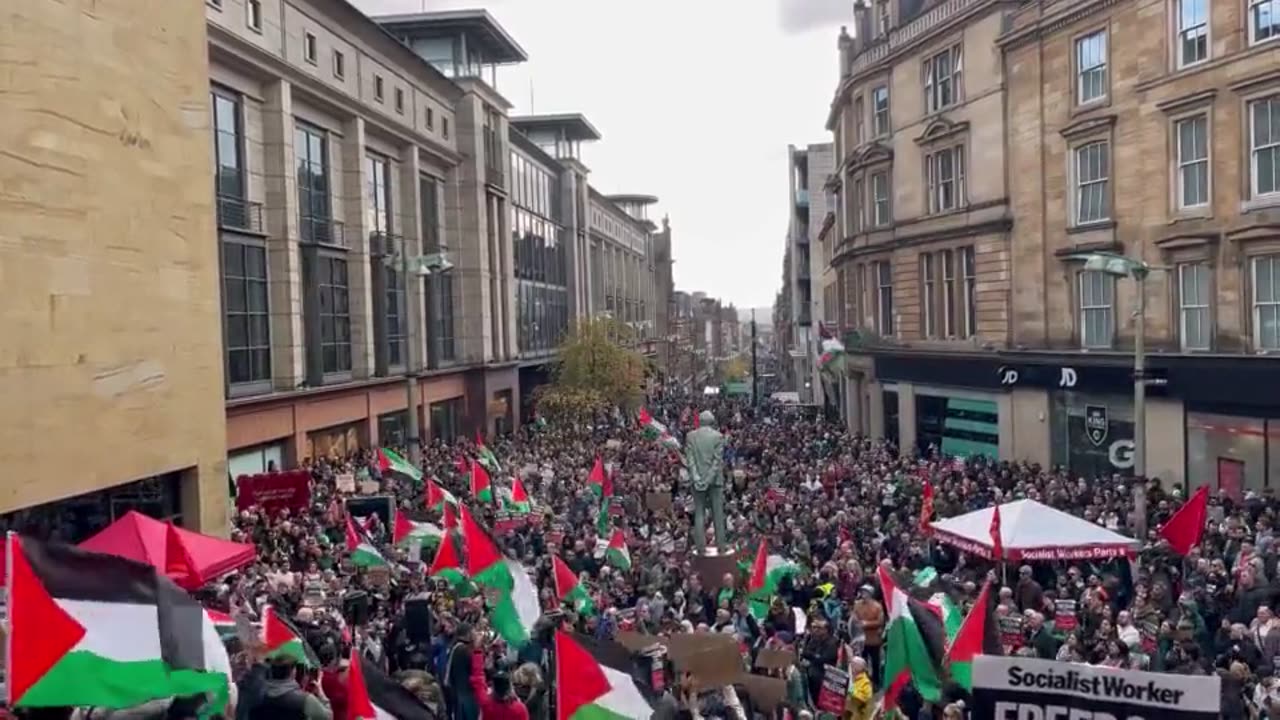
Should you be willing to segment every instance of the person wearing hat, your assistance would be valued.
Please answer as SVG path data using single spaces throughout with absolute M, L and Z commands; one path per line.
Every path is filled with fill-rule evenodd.
M 868 663 L 873 684 L 880 679 L 881 663 L 881 651 L 883 643 L 883 631 L 885 624 L 885 609 L 874 596 L 874 590 L 871 585 L 863 585 L 859 589 L 857 598 L 854 603 L 851 620 L 861 626 L 863 639 L 863 654 Z

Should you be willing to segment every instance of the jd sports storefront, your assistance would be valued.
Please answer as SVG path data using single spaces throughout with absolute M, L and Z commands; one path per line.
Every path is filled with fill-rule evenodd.
M 957 359 L 932 356 L 876 355 L 875 373 L 882 392 L 883 425 L 885 437 L 899 443 L 903 448 L 938 449 L 946 455 L 964 457 L 984 456 L 995 459 L 1001 457 L 1001 387 L 993 381 L 995 365 L 987 368 L 982 358 L 975 362 L 960 361 L 957 373 Z

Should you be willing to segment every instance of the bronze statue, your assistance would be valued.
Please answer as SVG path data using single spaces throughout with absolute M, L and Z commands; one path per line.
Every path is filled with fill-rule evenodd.
M 714 533 L 714 554 L 728 550 L 728 536 L 724 506 L 724 489 L 725 481 L 724 460 L 725 436 L 716 429 L 716 419 L 712 412 L 704 411 L 699 415 L 700 427 L 686 434 L 685 462 L 691 484 L 694 503 L 694 545 L 699 555 L 706 555 L 705 511 L 709 501 L 712 510 Z

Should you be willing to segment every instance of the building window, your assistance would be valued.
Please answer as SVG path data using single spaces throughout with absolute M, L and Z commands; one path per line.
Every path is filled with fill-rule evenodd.
M 299 124 L 295 130 L 294 152 L 297 166 L 300 219 L 300 236 L 305 243 L 341 244 L 331 220 L 331 210 L 328 177 L 328 161 L 326 137 L 322 131 Z
M 226 343 L 228 384 L 237 385 L 271 381 L 267 264 L 265 246 L 223 241 L 222 248 L 223 300 Z
M 374 80 L 374 97 L 377 102 L 383 102 L 385 95 L 385 86 L 384 79 L 380 76 L 375 75 Z
M 336 79 L 345 79 L 345 55 L 340 51 L 334 49 L 332 57 L 333 74 Z
M 319 275 L 318 288 L 322 370 L 324 374 L 350 372 L 352 368 L 348 272 L 347 261 L 341 257 L 322 256 L 318 258 Z
M 1082 225 L 1104 221 L 1109 218 L 1109 195 L 1108 191 L 1109 169 L 1109 146 L 1107 141 L 1098 141 L 1078 147 L 1074 153 L 1074 173 L 1076 188 L 1075 198 L 1076 206 L 1075 220 L 1077 225 Z
M 263 26 L 262 22 L 263 18 L 261 0 L 247 0 L 246 5 L 246 25 L 253 31 L 261 33 Z
M 1211 327 L 1210 308 L 1210 267 L 1204 263 L 1178 265 L 1180 329 L 1181 348 L 1185 351 L 1210 350 Z
M 855 215 L 854 222 L 854 232 L 861 232 L 865 227 L 865 188 L 863 179 L 860 177 L 855 179 L 853 186 Z
M 1176 50 L 1178 67 L 1186 67 L 1204 61 L 1208 56 L 1208 12 L 1209 0 L 1174 0 L 1177 13 L 1177 27 Z
M 1177 186 L 1178 207 L 1184 209 L 1204 206 L 1208 204 L 1209 194 L 1209 153 L 1207 137 L 1208 121 L 1206 114 L 1179 120 L 1175 126 L 1176 135 L 1177 171 Z
M 1280 95 L 1250 102 L 1250 144 L 1251 194 L 1253 198 L 1280 193 Z
M 1249 0 L 1249 19 L 1250 43 L 1259 43 L 1280 37 L 1280 0 Z
M 397 87 L 394 91 L 394 106 L 396 113 L 403 114 L 405 110 L 405 98 L 404 91 Z
M 948 338 L 956 337 L 956 286 L 955 255 L 953 251 L 948 250 L 941 253 L 943 281 L 942 296 L 942 317 L 943 323 L 942 336 Z
M 924 75 L 926 109 L 928 113 L 936 112 L 951 106 L 958 102 L 961 89 L 962 58 L 961 47 L 957 45 L 925 60 Z
M 958 45 L 926 59 L 924 69 L 925 79 L 926 111 L 932 113 L 954 105 L 959 99 L 962 60 L 961 47 Z
M 442 135 L 444 139 L 449 139 L 449 120 L 446 116 L 441 118 Z
M 382 336 L 379 340 L 386 353 L 386 367 L 399 367 L 405 364 L 405 323 L 401 316 L 401 303 L 403 299 L 404 286 L 396 259 L 398 252 L 407 252 L 407 247 L 395 247 L 396 240 L 392 236 L 391 166 L 387 158 L 372 153 L 368 155 L 367 219 L 371 240 L 371 260 L 373 267 L 374 292 L 382 292 L 384 324 L 377 328 Z
M 864 143 L 865 113 L 863 98 L 860 96 L 855 99 L 853 109 L 854 115 L 855 141 L 855 145 L 859 146 Z
M 207 4 L 216 10 L 221 10 L 223 6 L 222 4 L 222 0 L 207 0 Z
M 432 108 L 428 107 L 425 114 L 425 126 L 428 131 L 434 131 L 434 112 Z
M 1280 254 L 1253 258 L 1253 319 L 1255 348 L 1259 350 L 1280 350 Z
M 976 322 L 977 318 L 976 297 L 976 261 L 975 250 L 971 245 L 960 249 L 963 281 L 964 337 L 972 337 L 977 334 Z
M 314 65 L 317 63 L 318 50 L 317 45 L 317 38 L 313 33 L 304 32 L 304 60 L 308 63 Z
M 871 181 L 873 211 L 872 215 L 874 226 L 879 227 L 887 226 L 891 222 L 890 211 L 889 186 L 889 178 L 887 170 L 872 174 Z
M 876 137 L 884 137 L 890 133 L 890 123 L 889 90 L 886 84 L 875 88 L 872 93 L 873 115 L 873 132 Z
M 1082 105 L 1103 99 L 1107 92 L 1107 60 L 1106 35 L 1105 31 L 1099 31 L 1077 38 L 1075 45 L 1077 70 L 1077 102 Z
M 885 337 L 892 336 L 894 332 L 894 319 L 892 273 L 890 262 L 886 261 L 874 262 L 877 286 L 876 308 L 877 312 L 876 323 L 876 329 L 878 334 Z
M 215 186 L 219 224 L 224 227 L 247 228 L 249 220 L 246 205 L 246 186 L 242 150 L 242 135 L 241 106 L 239 98 L 229 93 L 214 91 L 212 95 L 212 118 L 214 127 L 215 151 Z
M 1110 348 L 1113 340 L 1113 319 L 1114 277 L 1100 271 L 1084 271 L 1079 274 L 1079 296 L 1081 344 L 1083 348 Z
M 936 320 L 935 316 L 936 298 L 936 281 L 932 255 L 928 253 L 920 254 L 920 271 L 922 291 L 921 306 L 921 338 L 933 338 L 936 333 Z
M 956 146 L 926 155 L 926 170 L 928 205 L 927 209 L 930 214 L 952 210 L 965 203 L 965 170 L 963 146 Z

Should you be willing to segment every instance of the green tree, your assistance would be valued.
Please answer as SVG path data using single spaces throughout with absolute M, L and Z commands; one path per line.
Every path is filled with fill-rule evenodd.
M 634 408 L 641 398 L 645 373 L 645 363 L 642 355 L 626 347 L 633 337 L 630 328 L 610 318 L 591 318 L 578 323 L 569 333 L 559 349 L 552 384 L 540 388 L 536 396 L 539 413 L 550 418 L 581 419 L 616 405 L 628 410 Z
M 745 380 L 748 376 L 749 372 L 749 367 L 746 359 L 742 355 L 738 355 L 731 358 L 725 362 L 723 370 L 724 381 L 733 382 Z

